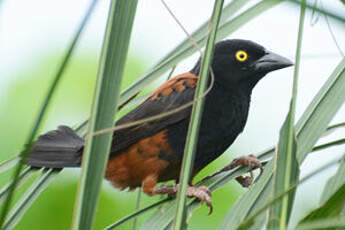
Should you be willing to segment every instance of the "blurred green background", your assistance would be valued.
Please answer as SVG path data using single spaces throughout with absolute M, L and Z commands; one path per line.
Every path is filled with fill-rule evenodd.
M 48 88 L 72 36 L 89 2 L 88 0 L 70 1 L 66 0 L 56 1 L 34 0 L 30 1 L 3 1 L 0 8 L 0 76 L 0 161 L 15 155 L 21 151 Z M 99 55 L 109 1 L 102 1 L 97 8 L 64 75 L 47 113 L 41 133 L 55 128 L 61 124 L 75 126 L 88 117 L 92 99 Z M 229 151 L 207 167 L 200 173 L 199 178 L 217 170 L 231 161 L 231 156 L 256 153 L 276 142 L 280 127 L 288 109 L 291 92 L 292 69 L 272 73 L 257 86 L 253 93 L 251 109 L 246 129 Z M 185 38 L 184 34 L 158 1 L 139 1 L 128 61 L 126 67 L 123 88 L 132 82 L 153 64 Z M 297 104 L 297 115 L 301 114 L 321 85 L 328 77 L 340 58 L 338 51 L 331 38 L 325 21 L 320 17 L 315 25 L 307 24 L 305 31 L 305 41 L 303 45 L 301 76 Z M 65 169 L 38 198 L 15 229 L 54 229 L 58 230 L 70 228 L 76 189 L 80 173 L 80 169 Z M 297 35 L 298 9 L 284 3 L 266 12 L 233 34 L 230 38 L 243 38 L 253 40 L 278 53 L 293 60 Z M 108 182 L 104 181 L 101 193 L 95 228 L 100 229 L 133 212 L 137 195 L 137 190 L 133 192 L 121 191 L 112 188 Z M 220 224 L 228 209 L 244 190 L 233 182 L 213 193 L 214 213 L 208 217 L 208 209 L 203 206 L 195 212 L 191 218 L 190 229 L 215 229 Z M 192 31 L 208 18 L 211 12 L 213 1 L 167 1 L 174 12 L 188 30 Z M 318 200 L 318 194 L 308 195 L 308 191 L 314 191 L 316 187 L 321 190 L 324 182 L 334 171 L 334 167 L 326 176 L 315 178 L 314 182 L 306 183 L 303 188 L 297 191 L 298 213 L 291 214 L 298 218 L 316 205 Z M 308 162 L 303 166 L 302 175 L 324 162 L 321 154 L 314 154 Z M 197 59 L 195 55 L 178 66 L 174 74 L 189 70 Z M 345 36 L 342 25 L 330 20 L 334 31 L 339 38 Z M 141 208 L 156 201 L 160 197 L 149 197 L 142 195 Z M 0 186 L 4 185 L 13 172 L 1 173 Z M 334 2 L 329 6 L 336 11 L 344 12 L 344 7 Z M 17 199 L 29 185 L 32 178 L 20 188 L 16 195 Z M 334 121 L 343 121 L 345 111 L 343 107 Z M 132 222 L 119 227 L 121 229 L 132 229 Z M 316 19 L 309 12 L 306 19 L 311 22 Z M 150 213 L 139 218 L 139 225 Z M 340 46 L 345 48 L 344 41 L 340 41 Z M 167 74 L 161 78 L 160 82 L 166 78 Z M 332 154 L 337 154 L 334 147 Z M 197 4 L 198 10 L 194 11 Z

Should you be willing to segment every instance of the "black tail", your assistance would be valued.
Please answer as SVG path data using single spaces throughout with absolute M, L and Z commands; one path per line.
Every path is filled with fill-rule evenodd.
M 33 145 L 31 152 L 26 161 L 26 164 L 31 166 L 38 167 L 58 168 L 71 167 L 76 167 L 80 166 L 81 162 L 82 152 L 84 144 L 84 140 L 80 137 L 70 128 L 66 126 L 59 126 L 57 130 L 49 131 L 47 134 L 41 135 L 38 139 Z

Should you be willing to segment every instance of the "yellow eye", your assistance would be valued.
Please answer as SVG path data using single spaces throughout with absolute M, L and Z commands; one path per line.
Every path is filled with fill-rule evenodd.
M 236 52 L 236 59 L 241 62 L 244 62 L 246 59 L 247 61 L 248 55 L 245 51 L 241 50 L 240 50 Z

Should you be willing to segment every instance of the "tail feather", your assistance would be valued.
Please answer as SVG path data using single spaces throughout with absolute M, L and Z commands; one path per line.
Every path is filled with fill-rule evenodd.
M 84 144 L 84 140 L 80 137 L 70 128 L 66 126 L 59 126 L 57 130 L 54 130 L 40 136 L 36 142 L 34 143 L 30 154 L 26 160 L 26 164 L 31 166 L 38 167 L 58 168 L 71 167 L 77 167 L 81 165 L 82 152 Z

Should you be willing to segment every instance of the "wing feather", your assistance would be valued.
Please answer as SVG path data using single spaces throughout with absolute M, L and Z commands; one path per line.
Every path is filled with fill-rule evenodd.
M 177 108 L 193 100 L 196 85 L 198 78 L 196 75 L 188 72 L 177 76 L 171 79 L 163 84 L 153 92 L 151 96 L 141 104 L 116 122 L 116 125 L 120 125 L 125 124 L 167 112 Z M 149 137 L 173 124 L 180 122 L 181 120 L 188 119 L 191 113 L 191 106 L 180 111 L 165 117 L 159 119 L 116 131 L 114 135 L 111 151 L 111 156 L 115 156 L 117 155 L 139 140 Z

